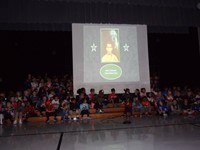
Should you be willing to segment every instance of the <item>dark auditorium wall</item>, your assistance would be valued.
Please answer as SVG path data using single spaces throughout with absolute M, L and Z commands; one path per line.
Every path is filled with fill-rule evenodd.
M 0 67 L 1 71 L 0 72 L 0 78 L 4 79 L 0 84 L 0 88 L 7 89 L 18 89 L 16 88 L 22 89 L 24 80 L 27 74 L 31 73 L 35 75 L 44 75 L 46 72 L 50 75 L 62 75 L 66 73 L 71 74 L 72 72 L 72 47 L 71 42 L 72 44 L 71 32 L 46 32 L 24 31 L 0 31 Z
M 200 73 L 198 67 L 199 69 L 200 63 L 200 55 L 199 51 L 197 29 L 195 28 L 190 28 L 189 33 L 185 34 L 178 34 L 172 33 L 164 34 L 156 33 L 152 34 L 148 34 L 149 53 L 150 65 L 150 69 L 153 73 L 154 71 L 159 73 L 161 78 L 161 85 L 165 86 L 169 86 L 174 85 L 174 86 L 179 85 L 183 86 L 188 85 L 194 87 L 199 87 L 200 83 Z
M 14 89 L 23 87 L 22 83 L 26 74 L 30 72 L 37 74 L 43 74 L 48 71 L 51 74 L 62 74 L 63 72 L 72 73 L 72 52 L 71 23 L 100 23 L 123 24 L 146 24 L 148 28 L 148 40 L 149 48 L 150 72 L 156 71 L 160 73 L 161 79 L 163 85 L 178 84 L 183 84 L 200 85 L 198 69 L 200 59 L 198 43 L 197 28 L 200 27 L 200 0 L 4 0 L 0 0 L 0 57 L 0 88 L 7 89 Z M 34 57 L 38 61 L 30 60 Z M 196 70 L 192 69 L 194 65 Z
M 7 89 L 12 89 L 23 88 L 23 83 L 25 78 L 28 73 L 31 73 L 35 75 L 43 75 L 47 73 L 51 75 L 61 75 L 65 73 L 72 74 L 72 33 L 68 31 L 65 32 L 51 31 L 46 32 L 42 31 L 0 31 L 0 47 L 1 53 L 0 66 L 1 70 L 0 72 L 0 76 L 3 80 L 0 84 L 0 88 Z M 198 67 L 199 62 L 198 43 L 197 33 L 195 28 L 191 28 L 188 33 L 148 33 L 149 60 L 150 66 L 150 71 L 159 73 L 161 77 L 161 85 L 180 85 L 184 84 L 195 85 L 195 86 L 199 84 L 199 74 L 194 68 Z

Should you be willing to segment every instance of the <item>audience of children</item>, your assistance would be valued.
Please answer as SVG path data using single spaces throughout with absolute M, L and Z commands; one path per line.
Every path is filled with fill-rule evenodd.
M 25 87 L 24 91 L 20 91 L 7 93 L 0 93 L 0 124 L 9 123 L 17 124 L 17 123 L 21 124 L 25 121 L 27 121 L 29 117 L 40 115 L 41 116 L 46 116 L 46 121 L 49 122 L 50 116 L 54 116 L 54 121 L 57 121 L 57 116 L 61 115 L 61 120 L 76 119 L 82 118 L 85 113 L 89 119 L 90 109 L 96 109 L 96 113 L 101 113 L 108 103 L 112 103 L 115 108 L 116 106 L 115 104 L 122 102 L 121 101 L 125 102 L 125 114 L 130 113 L 135 117 L 139 116 L 141 117 L 144 115 L 148 116 L 152 114 L 152 112 L 157 112 L 158 115 L 166 116 L 171 115 L 191 115 L 196 113 L 200 111 L 200 90 L 196 89 L 175 87 L 171 88 L 167 87 L 163 89 L 165 90 L 159 89 L 156 85 L 156 89 L 152 89 L 151 92 L 146 92 L 146 88 L 136 89 L 124 89 L 124 93 L 120 94 L 117 94 L 114 88 L 111 87 L 111 94 L 104 94 L 103 89 L 99 91 L 99 93 L 95 95 L 95 89 L 91 89 L 89 94 L 87 95 L 85 88 L 82 88 L 77 91 L 78 95 L 74 95 L 72 85 L 73 87 L 72 79 L 70 76 L 66 75 L 61 78 L 55 76 L 51 78 L 52 77 L 47 76 L 43 77 L 33 77 L 30 73 L 26 80 Z M 134 90 L 133 94 L 130 90 Z

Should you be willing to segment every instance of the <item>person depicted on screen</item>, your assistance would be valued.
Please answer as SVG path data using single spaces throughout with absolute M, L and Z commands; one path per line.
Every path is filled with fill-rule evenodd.
M 107 45 L 106 43 L 106 53 L 102 58 L 101 62 L 119 62 L 119 61 L 116 55 L 112 53 L 113 49 L 113 48 L 112 44 L 108 43 Z

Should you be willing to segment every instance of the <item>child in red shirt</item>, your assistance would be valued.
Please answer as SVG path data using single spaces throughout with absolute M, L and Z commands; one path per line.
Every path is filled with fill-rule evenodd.
M 46 110 L 46 122 L 48 123 L 49 122 L 49 118 L 50 116 L 55 116 L 55 114 L 53 113 L 55 113 L 53 104 L 52 104 L 51 100 L 47 100 L 45 104 Z M 56 121 L 55 117 L 54 117 L 54 121 Z
M 25 120 L 23 121 L 27 122 L 29 117 L 31 117 L 36 116 L 35 109 L 35 107 L 34 106 L 29 103 L 31 102 L 27 102 L 25 108 L 25 115 L 24 113 L 25 117 Z
M 143 110 L 142 112 L 146 114 L 144 115 L 150 115 L 151 110 L 151 106 L 150 103 L 146 97 L 145 96 L 142 100 Z
M 115 92 L 115 89 L 113 88 L 112 87 L 111 92 L 108 96 L 108 100 L 111 104 L 112 101 L 113 107 L 115 107 L 115 104 L 118 103 L 118 97 Z

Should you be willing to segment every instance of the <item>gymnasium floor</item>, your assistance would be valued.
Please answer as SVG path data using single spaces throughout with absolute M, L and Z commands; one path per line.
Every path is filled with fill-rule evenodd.
M 170 116 L 166 118 L 156 116 L 139 118 L 131 118 L 131 124 L 123 124 L 124 119 L 120 117 L 105 119 L 95 119 L 65 122 L 63 123 L 59 121 L 55 124 L 52 120 L 48 125 L 44 122 L 32 122 L 20 125 L 0 125 L 0 149 L 3 150 L 74 150 L 200 150 L 200 115 L 188 117 L 176 116 Z

